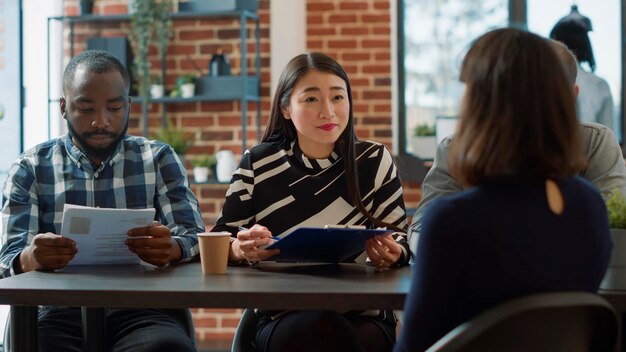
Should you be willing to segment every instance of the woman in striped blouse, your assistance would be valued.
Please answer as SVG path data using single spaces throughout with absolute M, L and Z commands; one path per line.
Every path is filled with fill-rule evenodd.
M 307 53 L 293 58 L 282 73 L 274 96 L 270 119 L 261 143 L 244 153 L 238 169 L 234 173 L 221 215 L 212 231 L 230 231 L 233 235 L 229 256 L 231 262 L 270 260 L 278 252 L 258 248 L 273 242 L 271 238 L 299 227 L 331 224 L 350 225 L 364 225 L 370 228 L 385 226 L 398 231 L 390 236 L 367 240 L 365 253 L 352 261 L 366 258 L 380 269 L 408 264 L 410 254 L 406 240 L 407 223 L 401 185 L 392 157 L 383 144 L 367 141 L 359 141 L 355 135 L 350 83 L 344 70 L 335 60 L 321 53 Z M 355 312 L 307 311 L 270 312 L 258 311 L 260 321 L 255 341 L 258 351 L 390 351 L 395 339 L 395 318 L 392 311 Z M 240 226 L 250 229 L 240 231 Z

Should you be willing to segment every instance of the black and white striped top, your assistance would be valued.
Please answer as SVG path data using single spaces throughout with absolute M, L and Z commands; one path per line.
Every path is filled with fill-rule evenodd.
M 328 159 L 309 159 L 302 153 L 296 141 L 284 148 L 272 143 L 262 143 L 245 152 L 238 168 L 233 175 L 222 212 L 213 231 L 228 231 L 236 235 L 239 226 L 249 227 L 257 223 L 266 227 L 276 236 L 299 227 L 321 227 L 328 224 L 372 226 L 371 222 L 352 204 L 348 194 L 342 159 L 334 151 Z M 402 187 L 391 155 L 384 145 L 368 141 L 358 141 L 355 146 L 361 196 L 366 209 L 376 218 L 405 230 L 395 234 L 396 239 L 403 249 L 403 254 L 397 264 L 407 264 L 409 259 L 409 248 L 406 239 L 407 220 L 402 195 Z

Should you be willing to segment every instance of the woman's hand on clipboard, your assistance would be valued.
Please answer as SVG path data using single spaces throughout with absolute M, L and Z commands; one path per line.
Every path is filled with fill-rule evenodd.
M 258 247 L 270 245 L 270 244 L 274 243 L 271 232 L 266 227 L 256 224 L 249 229 L 241 227 L 237 235 L 237 239 L 232 244 L 232 253 L 233 258 L 228 258 L 232 261 L 246 260 L 249 262 L 255 262 L 265 260 L 277 254 L 281 251 L 277 249 L 271 250 L 262 249 Z
M 395 240 L 392 234 L 384 236 L 377 236 L 366 240 L 365 245 L 368 256 L 372 263 L 379 269 L 387 268 L 394 264 L 400 259 L 402 252 L 402 248 Z

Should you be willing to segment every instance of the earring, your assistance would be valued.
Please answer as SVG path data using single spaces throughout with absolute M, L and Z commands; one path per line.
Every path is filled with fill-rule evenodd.
M 91 122 L 91 126 L 94 127 L 96 125 L 96 121 L 95 120 Z

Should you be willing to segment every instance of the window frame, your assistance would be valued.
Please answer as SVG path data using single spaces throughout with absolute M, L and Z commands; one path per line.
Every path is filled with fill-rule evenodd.
M 397 99 L 398 127 L 396 131 L 396 140 L 398 144 L 398 155 L 396 156 L 403 179 L 422 182 L 427 170 L 423 167 L 424 162 L 420 159 L 407 151 L 407 143 L 408 141 L 406 123 L 406 103 L 404 94 L 406 86 L 405 77 L 405 63 L 404 58 L 405 54 L 404 37 L 404 0 L 397 0 L 395 5 L 397 24 L 396 28 L 397 58 L 396 68 L 398 94 Z M 624 140 L 621 144 L 623 154 L 626 154 L 626 135 L 625 131 L 626 119 L 626 113 L 624 107 L 626 100 L 626 40 L 626 0 L 621 0 L 621 40 L 622 72 L 621 83 L 622 85 L 620 111 L 619 115 L 621 119 L 621 130 Z M 508 0 L 508 9 L 509 27 L 527 28 L 527 0 Z

